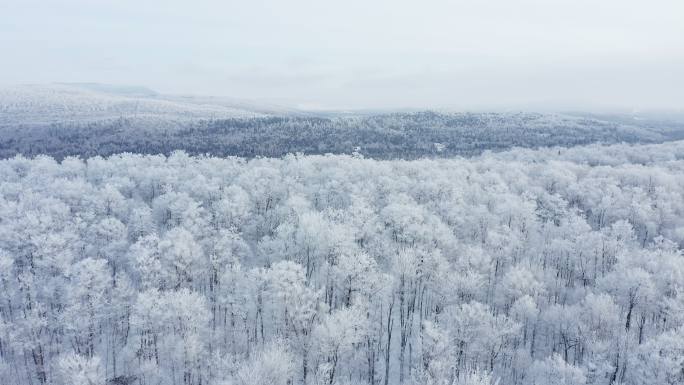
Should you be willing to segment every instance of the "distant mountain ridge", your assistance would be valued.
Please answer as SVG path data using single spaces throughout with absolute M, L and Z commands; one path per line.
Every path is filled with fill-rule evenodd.
M 684 138 L 684 125 L 650 119 L 633 119 L 626 116 L 596 116 L 573 114 L 517 112 L 447 112 L 431 111 L 375 113 L 331 112 L 318 113 L 225 98 L 172 96 L 160 95 L 144 87 L 124 87 L 86 83 L 24 86 L 0 89 L 0 157 L 10 157 L 20 153 L 29 156 L 45 154 L 57 157 L 107 155 L 124 152 L 151 154 L 168 154 L 176 150 L 183 150 L 191 154 L 208 154 L 218 156 L 263 157 L 279 157 L 289 153 L 324 154 L 356 153 L 363 156 L 381 159 L 465 156 L 477 155 L 487 150 L 500 151 L 516 147 L 531 148 L 560 146 L 569 147 L 594 143 L 655 143 Z
M 216 98 L 201 98 L 166 96 L 144 87 L 127 87 L 90 83 L 60 83 L 47 85 L 25 85 L 0 88 L 0 125 L 20 124 L 24 125 L 47 124 L 69 122 L 90 122 L 123 118 L 132 119 L 136 118 L 165 121 L 217 118 L 255 117 L 268 115 L 267 112 L 246 103 L 234 103 Z

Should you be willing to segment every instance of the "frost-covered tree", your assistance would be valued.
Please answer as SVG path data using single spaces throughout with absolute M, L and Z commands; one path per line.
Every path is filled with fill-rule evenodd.
M 684 321 L 684 142 L 647 146 L 621 145 L 510 151 L 469 158 L 380 161 L 358 156 L 307 156 L 299 154 L 276 158 L 217 158 L 176 152 L 169 156 L 125 154 L 87 159 L 13 158 L 0 161 L 0 384 L 42 384 L 189 385 L 266 384 L 301 385 L 325 384 L 542 385 L 682 384 L 682 332 Z

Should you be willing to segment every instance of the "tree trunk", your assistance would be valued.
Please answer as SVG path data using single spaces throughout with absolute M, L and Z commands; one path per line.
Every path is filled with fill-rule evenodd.
M 390 358 L 391 352 L 391 341 L 393 325 L 392 315 L 392 311 L 394 303 L 394 297 L 392 297 L 392 300 L 389 305 L 387 319 L 387 341 L 385 355 L 385 370 L 384 385 L 388 385 L 389 381 Z

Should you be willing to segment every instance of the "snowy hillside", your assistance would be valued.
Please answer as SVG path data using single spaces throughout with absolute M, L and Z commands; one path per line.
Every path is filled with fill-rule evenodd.
M 252 117 L 262 116 L 266 114 L 242 106 L 236 107 L 225 104 L 219 100 L 184 98 L 160 95 L 151 90 L 141 87 L 122 87 L 94 84 L 52 84 L 50 85 L 26 85 L 0 88 L 0 125 L 10 125 L 14 124 L 29 125 L 71 122 L 86 122 L 108 120 L 123 118 L 136 119 L 150 123 L 157 121 L 185 121 L 194 119 Z
M 60 92 L 51 98 L 14 98 L 13 104 L 5 102 L 4 125 L 0 123 L 0 157 L 45 154 L 60 158 L 71 155 L 90 156 L 130 152 L 148 154 L 168 154 L 177 149 L 193 154 L 252 157 L 259 156 L 278 157 L 291 153 L 318 154 L 358 154 L 379 159 L 464 156 L 473 156 L 487 150 L 500 151 L 516 147 L 531 148 L 561 146 L 569 147 L 594 143 L 651 143 L 673 140 L 668 131 L 648 126 L 631 125 L 619 122 L 558 114 L 519 113 L 443 113 L 431 111 L 369 115 L 328 114 L 321 116 L 282 109 L 268 115 L 244 109 L 239 110 L 198 102 L 206 98 L 191 98 L 192 102 L 161 100 L 149 96 L 115 95 L 78 91 L 74 93 Z

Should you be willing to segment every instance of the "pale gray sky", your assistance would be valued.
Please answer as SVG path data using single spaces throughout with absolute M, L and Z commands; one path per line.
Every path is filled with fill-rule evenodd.
M 684 108 L 684 0 L 354 0 L 336 1 L 314 0 L 193 0 L 1 0 L 0 5 L 0 83 L 93 82 L 148 86 L 161 92 L 272 99 L 311 108 L 359 108 L 440 107 L 461 109 L 538 108 L 582 109 L 621 108 Z

